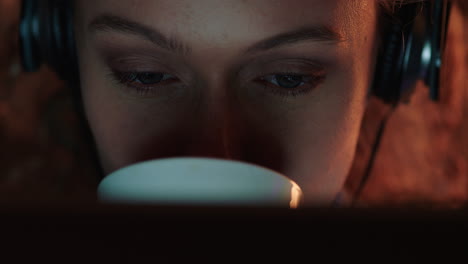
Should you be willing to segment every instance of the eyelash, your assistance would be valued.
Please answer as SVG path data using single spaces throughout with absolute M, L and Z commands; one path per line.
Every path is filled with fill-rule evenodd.
M 155 86 L 159 86 L 162 81 L 158 82 L 158 85 L 148 85 L 142 84 L 136 85 L 136 79 L 141 78 L 141 75 L 150 73 L 151 74 L 158 74 L 169 75 L 167 74 L 156 72 L 125 72 L 113 71 L 112 74 L 113 79 L 117 81 L 120 84 L 122 84 L 126 86 L 126 87 L 135 91 L 140 95 L 144 96 L 153 93 L 160 88 L 156 89 L 155 88 Z
M 319 72 L 307 75 L 288 71 L 285 71 L 264 76 L 255 80 L 258 83 L 264 88 L 276 95 L 283 97 L 295 97 L 307 93 L 319 85 L 325 79 L 326 75 L 324 72 Z M 177 78 L 169 74 L 158 72 L 125 72 L 113 71 L 113 78 L 119 82 L 117 83 L 123 84 L 130 89 L 134 89 L 138 94 L 143 96 L 156 91 L 153 90 L 157 90 L 156 86 L 165 86 L 169 85 L 173 82 L 177 81 Z M 299 77 L 307 81 L 302 81 L 300 85 L 290 89 L 281 87 L 281 86 L 271 83 L 270 79 L 275 79 L 279 76 Z M 161 74 L 164 76 L 169 76 L 173 77 L 160 81 L 156 84 L 146 85 L 137 80 L 142 77 L 143 74 Z

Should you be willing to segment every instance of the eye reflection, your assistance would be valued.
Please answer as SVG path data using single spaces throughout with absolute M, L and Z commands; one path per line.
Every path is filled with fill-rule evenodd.
M 123 75 L 125 78 L 127 82 L 134 82 L 146 85 L 157 84 L 164 80 L 171 79 L 172 76 L 167 74 L 162 73 L 148 72 L 144 72 L 140 73 L 128 73 Z
M 158 83 L 163 79 L 164 75 L 160 73 L 143 73 L 135 75 L 135 76 L 134 80 L 138 80 L 137 81 L 142 83 L 143 84 L 151 84 Z
M 298 75 L 292 75 L 278 74 L 274 75 L 270 75 L 263 79 L 281 87 L 291 89 L 291 88 L 295 88 L 299 86 L 304 83 L 304 76 Z

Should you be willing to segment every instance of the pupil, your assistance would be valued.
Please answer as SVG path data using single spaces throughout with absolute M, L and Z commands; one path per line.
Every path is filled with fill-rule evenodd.
M 163 74 L 161 73 L 139 73 L 137 77 L 138 81 L 139 81 L 143 84 L 152 84 L 157 83 L 161 81 L 163 77 Z
M 295 88 L 301 84 L 302 82 L 302 78 L 301 76 L 291 75 L 277 75 L 277 80 L 279 85 L 285 88 Z

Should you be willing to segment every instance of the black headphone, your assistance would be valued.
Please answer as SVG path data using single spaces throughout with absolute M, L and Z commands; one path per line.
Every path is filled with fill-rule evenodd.
M 408 102 L 417 81 L 423 79 L 430 89 L 430 96 L 433 100 L 437 100 L 439 95 L 439 76 L 445 40 L 450 4 L 448 0 L 436 0 L 403 5 L 393 14 L 387 18 L 388 22 L 384 23 L 382 47 L 380 49 L 374 76 L 373 93 L 387 103 Z M 36 71 L 43 64 L 47 64 L 56 72 L 61 79 L 73 82 L 79 82 L 78 66 L 75 48 L 72 1 L 64 0 L 23 0 L 20 28 L 20 35 L 21 57 L 23 68 L 26 72 Z
M 396 15 L 387 19 L 391 23 L 384 23 L 383 46 L 380 50 L 374 80 L 373 93 L 387 103 L 408 102 L 418 80 L 423 80 L 430 89 L 430 98 L 437 101 L 439 97 L 439 79 L 442 60 L 451 5 L 448 0 L 434 0 L 420 3 L 415 3 L 404 5 L 396 11 Z
M 19 30 L 20 37 L 21 61 L 24 71 L 29 72 L 37 71 L 42 64 L 46 64 L 52 68 L 58 75 L 61 79 L 69 81 L 78 81 L 78 65 L 75 50 L 75 46 L 73 20 L 73 10 L 70 5 L 74 1 L 62 0 L 23 0 Z

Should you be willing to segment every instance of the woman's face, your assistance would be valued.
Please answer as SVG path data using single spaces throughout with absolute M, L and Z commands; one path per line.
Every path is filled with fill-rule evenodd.
M 372 79 L 375 52 L 377 1 L 321 0 L 123 0 L 79 0 L 76 5 L 76 28 L 82 91 L 85 111 L 97 145 L 104 172 L 109 173 L 126 165 L 149 159 L 179 156 L 212 157 L 245 161 L 267 167 L 287 175 L 302 187 L 305 201 L 310 204 L 322 204 L 331 202 L 341 190 L 352 162 L 369 86 Z

